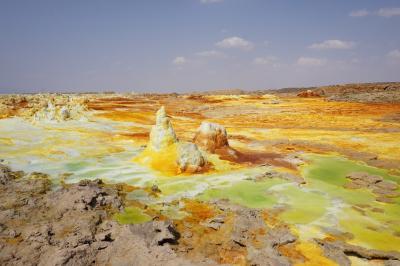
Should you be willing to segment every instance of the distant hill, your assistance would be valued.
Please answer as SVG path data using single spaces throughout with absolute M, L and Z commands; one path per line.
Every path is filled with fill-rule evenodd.
M 356 83 L 336 85 L 332 85 L 316 87 L 309 87 L 289 88 L 285 88 L 274 90 L 270 90 L 267 92 L 276 93 L 298 93 L 303 91 L 310 90 L 315 91 L 323 95 L 327 96 L 340 93 L 354 93 L 379 91 L 392 90 L 400 90 L 400 82 L 379 82 L 375 83 Z
M 311 96 L 311 97 L 315 96 L 324 97 L 330 101 L 362 102 L 375 103 L 400 103 L 400 82 L 381 82 L 379 83 L 359 83 L 338 85 L 334 85 L 306 88 L 295 88 L 276 90 L 271 93 L 279 94 L 279 95 L 307 97 Z

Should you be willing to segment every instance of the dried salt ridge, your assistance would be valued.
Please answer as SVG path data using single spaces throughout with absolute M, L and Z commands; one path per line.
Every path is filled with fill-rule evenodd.
M 198 148 L 196 144 L 179 141 L 171 124 L 170 119 L 167 115 L 164 107 L 163 106 L 156 112 L 156 123 L 152 128 L 150 134 L 150 138 L 148 146 L 141 155 L 139 155 L 138 161 L 148 165 L 156 170 L 160 170 L 167 168 L 170 170 L 175 168 L 175 174 L 184 173 L 196 173 L 205 169 L 207 165 L 207 161 L 206 159 Z
M 400 197 L 400 193 L 396 191 L 398 189 L 398 185 L 396 183 L 387 181 L 381 177 L 376 175 L 372 175 L 365 172 L 353 172 L 345 177 L 351 180 L 351 181 L 343 186 L 346 188 L 352 189 L 365 188 L 371 189 L 376 196 L 376 200 L 380 202 L 390 203 L 394 202 L 393 198 Z

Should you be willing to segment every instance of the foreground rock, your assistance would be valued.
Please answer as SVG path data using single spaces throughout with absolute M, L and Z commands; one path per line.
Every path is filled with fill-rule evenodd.
M 225 200 L 219 200 L 214 202 L 205 204 L 201 203 L 190 203 L 186 210 L 191 214 L 178 223 L 177 227 L 181 235 L 180 244 L 176 249 L 179 254 L 183 254 L 195 261 L 205 257 L 210 258 L 222 264 L 233 265 L 253 265 L 262 266 L 285 265 L 291 265 L 295 262 L 303 262 L 285 256 L 279 249 L 284 248 L 290 249 L 295 247 L 298 240 L 291 232 L 287 226 L 280 224 L 273 227 L 266 224 L 264 220 L 263 211 L 259 210 L 251 209 L 233 204 Z
M 193 265 L 190 261 L 177 257 L 170 245 L 176 244 L 179 236 L 171 222 L 165 221 L 154 221 L 139 225 L 121 225 L 109 218 L 112 213 L 120 211 L 123 207 L 120 189 L 116 186 L 106 186 L 100 181 L 85 181 L 52 191 L 50 187 L 50 181 L 46 179 L 17 179 L 8 168 L 0 165 L 0 265 L 169 265 Z
M 119 224 L 110 217 L 124 209 L 124 192 L 121 185 L 107 185 L 98 180 L 82 182 L 51 190 L 51 182 L 43 175 L 35 174 L 36 179 L 21 178 L 21 173 L 12 171 L 0 164 L 0 265 L 152 265 L 255 265 L 259 266 L 292 265 L 300 263 L 312 263 L 306 250 L 299 249 L 303 242 L 296 237 L 287 225 L 275 219 L 273 212 L 247 208 L 222 200 L 207 203 L 185 200 L 181 203 L 188 214 L 185 218 L 173 222 L 158 214 L 153 216 L 152 221 L 140 224 Z M 314 243 L 307 243 L 321 249 L 329 259 L 324 261 L 335 261 L 342 265 L 349 265 L 349 257 L 355 256 L 365 260 L 383 261 L 387 265 L 398 265 L 400 256 L 399 252 L 385 252 L 366 249 L 338 241 L 316 239 Z

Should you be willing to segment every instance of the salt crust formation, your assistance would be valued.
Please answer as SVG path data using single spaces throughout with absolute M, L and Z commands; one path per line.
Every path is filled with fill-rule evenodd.
M 218 149 L 229 146 L 226 129 L 222 126 L 218 124 L 207 122 L 202 122 L 194 137 L 194 141 L 198 146 L 207 151 L 213 154 L 217 148 Z
M 86 103 L 89 102 L 85 96 L 57 94 L 34 94 L 32 95 L 5 95 L 0 98 L 0 118 L 2 118 L 18 116 L 33 122 L 44 121 L 50 121 L 57 122 L 69 120 L 79 120 L 86 119 L 88 109 L 87 111 Z
M 33 122 L 42 121 L 56 121 L 79 120 L 85 118 L 85 111 L 87 111 L 84 105 L 78 102 L 70 101 L 64 104 L 57 106 L 51 101 L 48 101 L 46 106 L 43 107 L 36 111 L 32 118 Z
M 156 124 L 152 128 L 150 134 L 150 143 L 152 150 L 159 151 L 168 147 L 169 146 L 178 142 L 176 135 L 169 118 L 166 113 L 164 106 L 163 106 L 156 112 Z
M 195 144 L 179 141 L 171 124 L 170 119 L 167 115 L 164 107 L 161 107 L 156 114 L 156 123 L 152 128 L 150 134 L 150 139 L 149 144 L 143 154 L 146 158 L 142 161 L 147 161 L 153 168 L 164 167 L 159 165 L 163 163 L 163 161 L 167 164 L 172 163 L 176 163 L 177 173 L 194 173 L 202 171 L 208 162 Z M 167 157 L 171 156 L 165 160 L 159 160 L 160 158 Z

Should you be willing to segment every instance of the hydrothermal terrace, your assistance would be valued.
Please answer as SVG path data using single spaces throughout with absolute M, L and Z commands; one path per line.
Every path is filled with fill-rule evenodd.
M 264 92 L 241 94 L 139 95 L 133 94 L 57 94 L 3 95 L 0 99 L 0 265 L 318 265 L 398 265 L 400 261 L 400 106 L 393 90 L 348 90 L 344 92 L 335 87 L 291 92 Z

